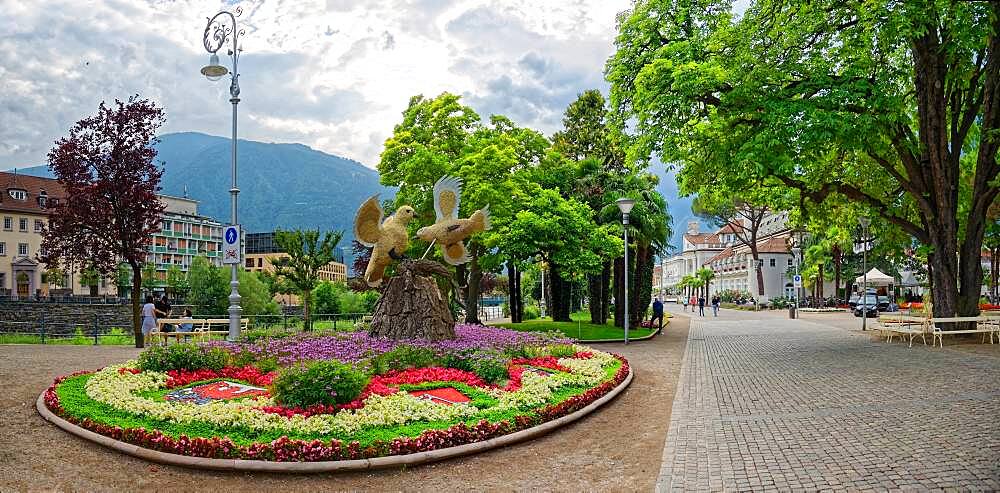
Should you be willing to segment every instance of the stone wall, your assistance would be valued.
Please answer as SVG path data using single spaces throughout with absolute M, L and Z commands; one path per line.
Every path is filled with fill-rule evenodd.
M 69 334 L 75 332 L 76 328 L 83 326 L 85 333 L 90 333 L 96 320 L 100 332 L 106 332 L 109 328 L 114 326 L 126 328 L 126 332 L 130 332 L 131 322 L 131 305 L 105 304 L 36 303 L 26 302 L 2 301 L 0 305 L 0 332 L 40 332 L 44 320 L 45 332 L 52 334 Z

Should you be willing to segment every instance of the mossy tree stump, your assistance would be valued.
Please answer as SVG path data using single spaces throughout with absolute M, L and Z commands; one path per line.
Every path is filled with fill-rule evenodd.
M 442 294 L 433 275 L 439 275 L 451 278 L 451 272 L 439 263 L 428 260 L 405 260 L 399 264 L 395 276 L 389 278 L 375 306 L 369 331 L 369 336 L 396 339 L 426 339 L 435 341 L 455 338 L 455 321 L 449 308 L 448 298 Z

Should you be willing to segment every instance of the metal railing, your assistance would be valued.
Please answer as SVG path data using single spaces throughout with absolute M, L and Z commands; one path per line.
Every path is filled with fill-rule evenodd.
M 0 344 L 51 344 L 74 345 L 134 345 L 135 341 L 131 324 L 108 322 L 106 316 L 95 315 L 83 317 L 77 322 L 69 322 L 48 320 L 44 314 L 36 321 L 0 321 Z M 294 314 L 281 314 L 279 315 L 250 315 L 242 317 L 249 319 L 249 330 L 267 330 L 286 333 L 300 332 L 304 330 L 304 316 Z M 341 313 L 339 314 L 312 314 L 312 331 L 354 331 L 369 313 Z M 218 319 L 228 319 L 227 315 L 200 315 L 192 318 L 196 320 L 209 318 Z

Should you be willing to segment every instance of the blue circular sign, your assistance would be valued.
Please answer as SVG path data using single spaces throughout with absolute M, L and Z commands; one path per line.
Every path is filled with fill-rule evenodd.
M 232 244 L 236 243 L 238 237 L 238 233 L 235 227 L 230 227 L 226 229 L 225 236 L 226 241 L 228 244 Z

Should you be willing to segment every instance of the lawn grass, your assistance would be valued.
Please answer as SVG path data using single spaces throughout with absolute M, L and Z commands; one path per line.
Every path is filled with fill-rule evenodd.
M 617 339 L 624 340 L 624 329 L 608 324 L 602 325 L 589 323 L 590 317 L 589 312 L 580 311 L 570 314 L 571 322 L 554 322 L 548 317 L 525 321 L 518 324 L 509 323 L 497 324 L 497 326 L 518 331 L 535 331 L 546 332 L 557 330 L 564 335 L 581 341 L 611 339 Z M 652 333 L 653 329 L 647 329 L 630 327 L 629 334 L 630 339 L 647 336 Z
M 94 345 L 94 337 L 91 335 L 84 335 L 79 332 L 75 334 L 57 336 L 47 335 L 44 340 L 44 344 L 51 345 Z M 42 344 L 43 340 L 40 334 L 9 333 L 0 333 L 0 344 Z M 125 333 L 121 331 L 114 330 L 110 333 L 106 333 L 99 335 L 98 340 L 99 345 L 134 345 L 133 335 Z

